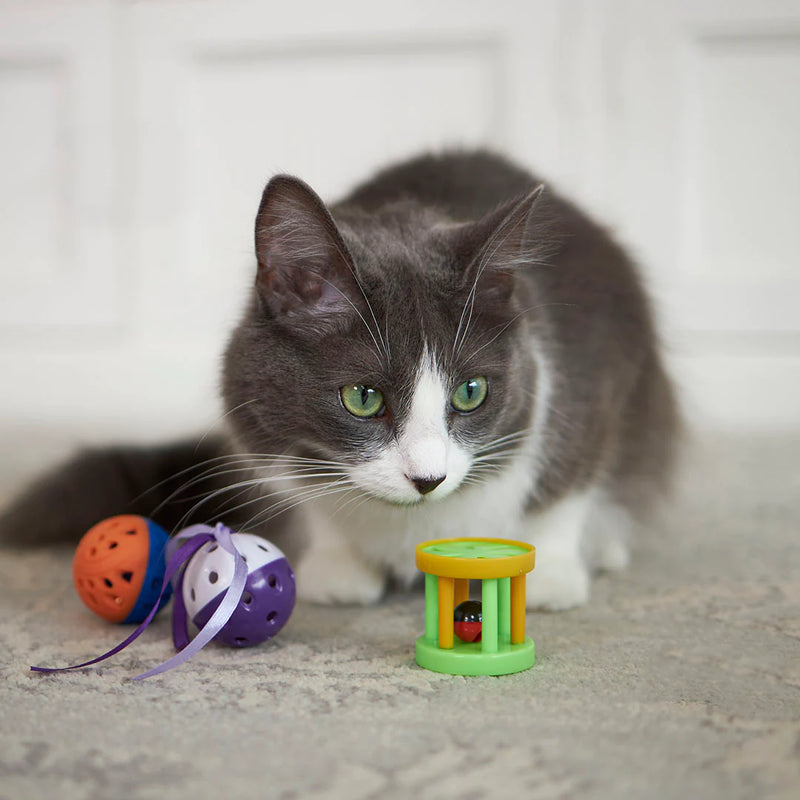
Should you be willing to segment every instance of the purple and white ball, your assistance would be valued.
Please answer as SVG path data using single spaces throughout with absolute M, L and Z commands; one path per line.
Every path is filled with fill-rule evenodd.
M 270 542 L 253 534 L 233 533 L 231 538 L 236 548 L 246 560 L 248 571 L 245 587 L 239 603 L 228 621 L 214 639 L 235 647 L 253 646 L 271 638 L 281 630 L 293 611 L 296 595 L 294 574 L 283 552 Z M 221 602 L 234 576 L 234 556 L 226 551 L 214 540 L 205 544 L 190 560 L 184 572 L 182 593 L 188 616 L 199 629 L 205 625 Z

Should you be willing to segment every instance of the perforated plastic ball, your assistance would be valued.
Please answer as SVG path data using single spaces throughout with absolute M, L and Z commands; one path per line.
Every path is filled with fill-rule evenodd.
M 294 574 L 283 552 L 272 543 L 253 534 L 233 533 L 230 538 L 247 562 L 248 572 L 242 597 L 232 616 L 214 639 L 235 647 L 253 646 L 271 638 L 285 625 L 294 608 L 296 593 Z M 232 582 L 234 571 L 234 556 L 226 551 L 216 542 L 208 542 L 192 557 L 185 569 L 182 593 L 188 616 L 199 629 L 206 624 L 221 602 L 225 592 Z
M 102 618 L 114 623 L 137 623 L 142 622 L 158 600 L 165 571 L 164 549 L 169 535 L 151 520 L 135 515 L 121 515 L 106 519 L 92 527 L 81 539 L 73 560 L 73 580 L 79 596 L 87 607 Z M 172 594 L 169 585 L 159 606 L 164 606 Z
M 459 604 L 454 610 L 454 631 L 460 640 L 467 643 L 472 642 L 480 642 L 482 635 L 482 602 L 474 600 L 466 600 Z

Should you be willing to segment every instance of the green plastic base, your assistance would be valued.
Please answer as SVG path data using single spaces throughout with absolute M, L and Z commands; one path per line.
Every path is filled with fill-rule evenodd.
M 416 640 L 416 661 L 419 666 L 437 672 L 458 675 L 470 676 L 483 675 L 494 676 L 514 673 L 529 669 L 535 663 L 535 647 L 532 639 L 527 636 L 524 642 L 514 645 L 501 643 L 497 653 L 481 653 L 481 643 L 464 643 L 456 639 L 453 649 L 440 649 L 437 644 L 421 636 Z

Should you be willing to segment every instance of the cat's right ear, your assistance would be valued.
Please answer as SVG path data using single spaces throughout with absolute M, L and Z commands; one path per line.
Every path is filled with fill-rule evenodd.
M 270 180 L 264 191 L 255 224 L 255 246 L 258 264 L 256 287 L 260 301 L 266 313 L 276 318 L 316 316 L 320 320 L 331 320 L 340 312 L 349 312 L 360 292 L 354 269 L 346 246 L 324 203 L 310 187 L 299 179 L 286 175 L 279 175 Z
M 507 300 L 511 296 L 514 286 L 514 274 L 520 268 L 530 263 L 533 256 L 532 249 L 537 243 L 538 238 L 535 219 L 535 209 L 545 187 L 541 185 L 527 194 L 506 203 L 474 222 L 461 226 L 456 243 L 456 250 L 460 263 L 466 264 L 462 278 L 465 287 L 475 287 L 487 297 L 500 301 Z

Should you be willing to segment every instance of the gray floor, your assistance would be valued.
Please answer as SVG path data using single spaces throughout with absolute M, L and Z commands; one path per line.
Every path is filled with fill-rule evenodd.
M 171 655 L 166 616 L 134 646 L 100 669 L 55 676 L 31 675 L 26 664 L 66 664 L 97 654 L 117 642 L 121 630 L 93 619 L 80 605 L 70 583 L 70 552 L 0 554 L 0 665 L 0 798 L 160 798 L 485 798 L 798 798 L 800 792 L 800 436 L 770 440 L 715 440 L 692 470 L 685 495 L 676 502 L 662 530 L 641 539 L 631 571 L 597 580 L 590 606 L 562 614 L 528 614 L 528 629 L 537 642 L 538 661 L 532 671 L 502 678 L 458 678 L 426 672 L 413 664 L 413 642 L 424 620 L 422 598 L 393 598 L 380 607 L 364 610 L 300 607 L 278 639 L 252 651 L 232 651 L 212 645 L 179 670 L 138 685 L 127 678 Z

